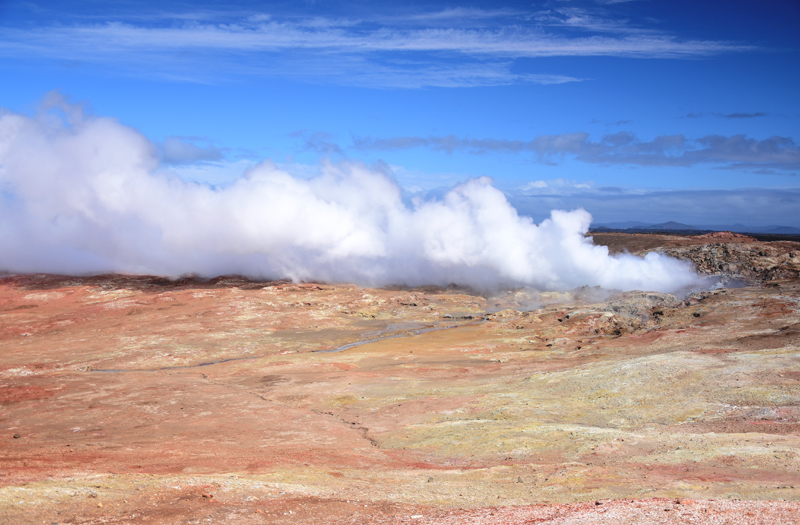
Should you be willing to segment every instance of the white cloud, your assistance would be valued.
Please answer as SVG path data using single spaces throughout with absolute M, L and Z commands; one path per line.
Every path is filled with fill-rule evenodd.
M 595 284 L 608 288 L 669 291 L 698 282 L 698 277 L 682 262 L 654 254 L 643 259 L 630 256 L 610 257 L 606 248 L 592 245 L 584 236 L 592 217 L 584 210 L 554 211 L 538 226 L 517 212 L 487 178 L 471 180 L 447 191 L 439 200 L 421 200 L 410 206 L 403 201 L 401 189 L 386 173 L 386 166 L 373 169 L 358 163 L 321 164 L 319 177 L 297 178 L 268 161 L 257 165 L 227 186 L 218 188 L 164 176 L 159 165 L 156 146 L 136 131 L 109 118 L 79 117 L 68 124 L 49 113 L 32 117 L 6 112 L 0 116 L 0 267 L 7 271 L 85 273 L 115 271 L 176 275 L 191 272 L 207 276 L 235 273 L 256 277 L 355 282 L 369 285 L 462 283 L 482 289 L 502 285 L 525 285 L 553 289 Z
M 280 20 L 267 14 L 255 14 L 224 24 L 201 19 L 148 25 L 145 19 L 90 24 L 62 22 L 48 26 L 3 29 L 0 39 L 0 55 L 23 60 L 38 57 L 103 64 L 115 70 L 142 75 L 154 75 L 178 81 L 206 81 L 240 75 L 287 76 L 303 79 L 322 78 L 335 83 L 391 87 L 450 86 L 486 86 L 525 82 L 551 84 L 577 81 L 577 77 L 551 72 L 516 74 L 511 66 L 517 58 L 580 56 L 604 56 L 646 58 L 691 58 L 750 50 L 754 47 L 729 42 L 683 39 L 658 31 L 634 31 L 629 25 L 614 23 L 576 11 L 562 11 L 530 21 L 511 12 L 459 9 L 420 14 L 416 19 L 382 18 L 362 20 L 324 18 Z
M 455 172 L 434 172 L 417 170 L 397 165 L 388 165 L 389 170 L 388 174 L 393 177 L 402 188 L 410 193 L 438 191 L 444 188 L 450 188 L 470 178 L 463 173 Z
M 530 181 L 518 189 L 525 195 L 569 195 L 577 193 L 582 193 L 595 190 L 595 184 L 590 181 L 578 181 L 561 178 L 555 179 Z
M 548 186 L 546 182 L 542 180 L 538 180 L 536 181 L 532 181 L 528 183 L 521 188 L 523 190 L 531 190 L 538 189 L 547 188 Z

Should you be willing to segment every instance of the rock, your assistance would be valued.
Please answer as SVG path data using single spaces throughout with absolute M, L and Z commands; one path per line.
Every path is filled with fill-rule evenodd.
M 757 239 L 749 236 L 735 233 L 728 231 L 721 231 L 717 232 L 711 232 L 706 234 L 700 235 L 695 237 L 695 239 L 703 239 L 716 240 L 716 239 L 728 241 L 751 242 L 757 242 Z
M 512 309 L 506 309 L 487 315 L 486 318 L 490 320 L 494 320 L 519 317 L 523 314 L 520 311 Z
M 213 499 L 215 495 L 207 493 L 203 493 L 202 496 L 202 498 L 211 499 Z
M 667 255 L 692 262 L 697 269 L 698 273 L 746 280 L 767 281 L 782 279 L 796 279 L 800 274 L 800 262 L 793 254 L 797 243 L 789 242 L 759 243 L 735 242 L 720 242 L 688 247 L 675 247 L 655 250 Z
M 14 439 L 18 439 L 21 438 L 21 434 L 17 433 L 16 432 L 13 436 Z
M 655 292 L 635 292 L 625 292 L 613 295 L 609 297 L 607 305 L 603 310 L 622 315 L 632 317 L 638 317 L 642 319 L 647 319 L 651 314 L 652 308 L 674 308 L 680 306 L 680 301 L 675 295 Z

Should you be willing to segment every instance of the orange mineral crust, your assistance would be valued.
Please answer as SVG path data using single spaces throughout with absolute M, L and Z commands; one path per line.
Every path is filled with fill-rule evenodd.
M 84 277 L 9 275 L 0 279 L 0 523 L 528 523 L 798 523 L 800 512 L 800 244 L 721 235 L 681 239 L 664 236 L 605 234 L 594 239 L 616 251 L 639 253 L 656 250 L 694 262 L 700 272 L 722 279 L 716 288 L 674 295 L 642 291 L 619 293 L 591 288 L 549 293 L 523 289 L 481 293 L 458 287 L 368 289 L 346 284 L 259 282 L 228 276 L 210 280 L 111 275 Z

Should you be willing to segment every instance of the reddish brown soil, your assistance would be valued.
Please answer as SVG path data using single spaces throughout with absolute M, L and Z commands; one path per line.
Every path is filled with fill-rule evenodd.
M 429 525 L 494 525 L 552 523 L 564 525 L 639 523 L 666 525 L 692 523 L 744 523 L 751 525 L 794 524 L 799 516 L 797 503 L 731 500 L 719 501 L 661 498 L 638 500 L 609 500 L 572 504 L 546 504 L 468 508 L 450 508 L 340 500 L 326 500 L 313 497 L 298 498 L 288 497 L 274 499 L 243 501 L 220 500 L 209 493 L 169 491 L 150 498 L 131 498 L 127 510 L 111 504 L 98 508 L 92 499 L 62 510 L 62 516 L 77 512 L 81 517 L 60 518 L 62 523 L 88 525 L 131 523 L 150 524 L 173 523 L 227 523 L 249 525 L 310 523 L 323 525 L 396 524 Z M 28 523 L 38 523 L 37 514 L 30 514 Z
M 153 277 L 103 276 L 84 278 L 32 275 L 0 279 L 0 523 L 726 523 L 797 523 L 800 519 L 800 281 L 784 279 L 698 293 L 685 298 L 651 293 L 605 294 L 598 290 L 543 294 L 519 289 L 488 297 L 460 289 L 363 289 L 349 285 L 258 283 L 234 277 L 173 282 Z M 762 274 L 776 275 L 775 264 L 791 269 L 791 246 L 726 237 L 718 253 L 736 253 L 731 242 L 765 254 Z M 673 246 L 661 236 L 611 234 L 614 247 L 637 251 Z

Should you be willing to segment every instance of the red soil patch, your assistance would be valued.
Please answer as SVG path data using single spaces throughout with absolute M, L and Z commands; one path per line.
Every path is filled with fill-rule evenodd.
M 7 404 L 16 403 L 24 401 L 44 399 L 50 397 L 54 394 L 55 390 L 51 390 L 36 386 L 16 386 L 0 385 L 0 404 L 6 405 Z

